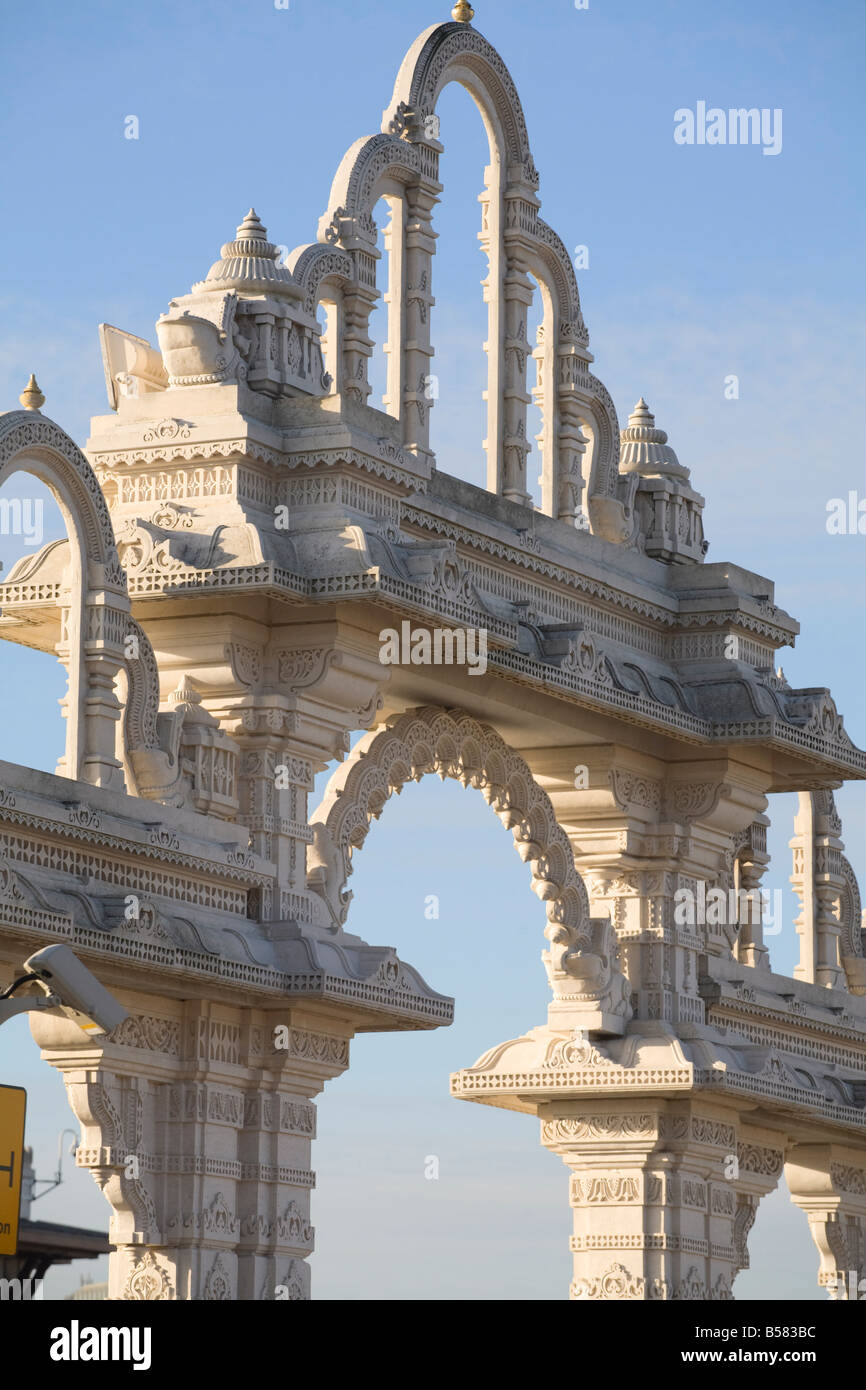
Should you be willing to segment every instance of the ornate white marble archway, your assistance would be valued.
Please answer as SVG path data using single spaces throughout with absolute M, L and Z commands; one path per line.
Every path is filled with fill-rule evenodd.
M 608 919 L 591 919 L 586 888 L 575 867 L 569 839 L 557 822 L 549 797 L 535 780 L 524 759 L 508 747 L 496 731 L 461 711 L 433 707 L 409 711 L 361 738 L 350 756 L 330 778 L 322 803 L 311 816 L 313 841 L 308 853 L 308 885 L 325 899 L 337 933 L 345 922 L 352 894 L 345 889 L 355 851 L 364 845 L 372 820 L 378 818 L 391 794 L 433 772 L 479 790 L 505 827 L 511 830 L 516 851 L 532 870 L 531 888 L 546 905 L 549 948 L 542 956 L 554 995 L 554 1013 L 567 1017 L 574 1027 L 621 1033 L 631 1014 L 628 983 L 619 966 L 619 947 Z
M 453 1009 L 389 948 L 370 946 L 344 930 L 353 855 L 393 791 L 433 771 L 479 790 L 511 834 L 545 908 L 552 1001 L 547 1022 L 491 1048 L 452 1078 L 452 1095 L 538 1117 L 543 1141 L 571 1170 L 575 1299 L 729 1299 L 757 1204 L 783 1172 L 822 1252 L 822 1282 L 863 1272 L 866 1255 L 866 973 L 858 887 L 845 858 L 831 789 L 866 770 L 825 688 L 792 689 L 775 663 L 798 629 L 764 576 L 704 558 L 703 503 L 642 399 L 620 435 L 611 398 L 593 375 L 573 269 L 563 243 L 538 217 L 537 179 L 519 101 L 502 59 L 469 25 L 456 22 L 425 32 L 407 55 L 381 130 L 349 149 L 315 243 L 296 252 L 289 270 L 252 209 L 204 278 L 158 321 L 159 350 L 118 329 L 102 334 L 112 416 L 96 417 L 88 447 L 104 496 L 78 449 L 53 423 L 30 411 L 0 418 L 0 470 L 29 465 L 56 490 L 71 530 L 0 584 L 5 636 L 57 650 L 65 567 L 81 581 L 61 643 L 77 673 L 67 781 L 4 763 L 0 799 L 0 963 L 6 980 L 48 940 L 69 941 L 130 1012 L 110 1037 L 85 1039 L 72 1019 L 45 1012 L 34 1023 L 44 1056 L 63 1073 L 83 1131 L 80 1155 L 114 1207 L 113 1298 L 306 1298 L 316 1095 L 347 1066 L 354 1033 L 440 1027 Z M 448 475 L 431 454 L 425 379 L 432 365 L 432 213 L 439 195 L 436 106 L 450 81 L 470 90 L 491 138 L 491 173 L 483 198 L 490 320 L 489 498 Z M 775 974 L 758 925 L 705 908 L 761 889 L 770 794 L 803 792 L 794 843 L 803 955 L 793 980 Z M 369 313 L 378 296 L 375 203 L 383 195 L 396 211 L 390 241 L 392 414 L 368 405 Z M 543 335 L 535 350 L 544 415 L 544 517 L 526 503 L 527 307 L 534 277 L 544 298 Z M 485 671 L 445 657 L 382 665 L 383 621 L 485 638 Z M 311 819 L 307 805 L 316 774 L 352 751 Z M 332 384 L 321 367 L 319 303 L 334 307 L 328 327 Z M 127 665 L 123 726 L 113 678 Z M 577 533 L 578 510 L 588 510 L 593 536 Z M 351 746 L 383 709 L 383 724 Z

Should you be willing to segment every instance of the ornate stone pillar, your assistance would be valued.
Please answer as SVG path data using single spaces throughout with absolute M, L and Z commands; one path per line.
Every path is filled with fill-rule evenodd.
M 128 609 L 111 607 L 111 596 L 103 593 L 89 595 L 87 608 L 88 628 L 83 645 L 85 747 L 80 773 L 80 779 L 96 786 L 122 790 L 124 786 L 122 765 L 116 756 L 117 725 L 122 713 L 115 687 L 116 678 L 124 663 L 123 652 L 124 627 L 128 620 Z
M 580 406 L 570 398 L 560 402 L 560 413 L 556 510 L 556 518 L 574 526 L 580 518 L 588 526 L 582 504 L 585 483 L 583 473 L 583 464 L 588 442 L 580 427 Z
M 73 666 L 73 652 L 75 645 L 74 629 L 76 624 L 76 615 L 71 605 L 75 599 L 74 590 L 62 589 L 59 607 L 59 639 L 54 647 L 56 657 L 66 671 L 67 683 L 60 703 L 60 711 L 66 727 L 64 750 L 55 767 L 55 775 L 73 779 L 77 778 L 83 734 L 79 687 L 82 673 Z
M 406 258 L 405 205 L 403 199 L 390 198 L 387 203 L 389 214 L 388 221 L 383 230 L 383 237 L 387 270 L 387 289 L 383 296 L 387 309 L 387 338 L 382 346 L 387 360 L 386 387 L 381 403 L 389 414 L 396 418 L 402 418 L 405 386 L 405 359 L 403 348 L 405 334 Z
M 481 223 L 478 239 L 488 262 L 487 274 L 482 281 L 483 298 L 488 307 L 488 332 L 484 346 L 488 359 L 487 388 L 484 394 L 487 405 L 487 430 L 484 446 L 487 457 L 487 489 L 495 493 L 500 491 L 504 423 L 502 401 L 504 377 L 504 366 L 502 345 L 504 332 L 502 285 L 503 276 L 501 166 L 497 162 L 485 169 L 485 188 L 479 196 Z
M 589 479 L 584 472 L 589 441 L 581 429 L 581 419 L 585 409 L 581 398 L 586 389 L 588 370 L 586 349 L 572 339 L 573 325 L 564 323 L 560 327 L 560 342 L 557 349 L 557 398 L 559 421 L 556 457 L 556 485 L 552 514 L 570 524 L 579 524 L 589 529 L 588 514 L 582 503 L 589 486 Z
M 431 311 L 435 301 L 431 292 L 436 234 L 432 226 L 432 211 L 438 201 L 439 184 L 428 179 L 407 189 L 405 223 L 405 320 L 403 326 L 403 371 L 402 398 L 403 444 L 414 454 L 432 460 L 433 456 L 430 446 L 430 413 L 436 397 L 430 372 L 433 349 L 431 343 Z
M 766 849 L 768 818 L 761 815 L 742 835 L 743 849 L 737 854 L 736 865 L 737 869 L 735 885 L 738 895 L 738 912 L 740 923 L 735 948 L 736 959 L 741 963 L 758 968 L 769 969 L 769 952 L 763 940 L 764 901 L 761 889 L 761 880 L 770 862 Z
M 372 389 L 368 379 L 368 364 L 373 352 L 374 345 L 368 331 L 370 314 L 377 296 L 369 289 L 359 285 L 343 292 L 342 313 L 343 386 L 345 398 L 365 405 Z
M 638 1101 L 621 1099 L 544 1104 L 540 1109 L 543 1145 L 560 1155 L 571 1171 L 570 1200 L 574 1215 L 574 1276 L 569 1295 L 578 1300 L 730 1300 L 736 1273 L 748 1263 L 746 1239 L 760 1195 L 774 1187 L 782 1167 L 782 1152 L 738 1143 L 736 1114 L 693 1101 L 665 1102 L 644 1096 Z M 740 1167 L 739 1158 L 774 1170 L 763 1177 Z
M 310 760 L 294 750 L 292 736 L 297 730 L 297 718 L 280 696 L 251 697 L 229 722 L 242 752 L 240 762 L 240 820 L 250 828 L 251 850 L 275 866 L 271 903 L 261 903 L 262 921 L 310 921 L 306 892 L 306 848 L 313 838 L 307 820 L 309 794 L 313 787 L 314 771 Z
M 116 756 L 117 728 L 122 712 L 115 687 L 116 678 L 124 665 L 124 642 L 130 622 L 128 601 L 114 588 L 104 588 L 104 576 L 98 573 L 94 577 L 99 586 L 87 590 L 85 578 L 83 596 L 75 583 L 64 593 L 60 616 L 60 637 L 54 648 L 58 659 L 66 667 L 68 682 L 61 704 L 62 715 L 68 724 L 64 756 L 58 761 L 57 774 L 95 786 L 124 790 L 123 766 Z M 102 569 L 91 562 L 90 569 Z
M 531 451 L 526 429 L 527 409 L 530 399 L 527 387 L 527 363 L 531 348 L 527 338 L 527 317 L 533 298 L 532 284 L 526 272 L 526 260 L 513 243 L 507 247 L 506 272 L 503 285 L 505 326 L 503 407 L 504 423 L 501 493 L 508 500 L 525 505 L 531 501 L 527 488 L 527 456 Z
M 793 873 L 790 880 L 801 901 L 801 911 L 794 925 L 801 939 L 800 961 L 794 971 L 796 978 L 831 988 L 844 987 L 845 978 L 840 959 L 841 924 L 835 910 L 843 889 L 841 825 L 831 791 L 800 792 L 798 813 L 795 819 L 795 834 L 790 843 L 793 854 Z
M 583 461 L 589 441 L 582 432 L 580 423 L 581 405 L 571 392 L 575 367 L 581 365 L 580 359 L 570 355 L 577 350 L 570 343 L 557 350 L 551 324 L 546 323 L 538 329 L 538 344 L 533 354 L 537 370 L 537 381 L 532 394 L 542 414 L 542 432 L 537 436 L 542 462 L 542 511 L 571 525 L 584 525 L 582 498 L 585 487 Z
M 279 384 L 275 378 L 273 364 L 277 357 L 276 318 L 273 313 L 262 312 L 256 314 L 254 320 L 257 330 L 257 350 L 255 359 L 250 370 L 248 379 L 250 386 L 266 395 L 276 396 L 279 391 Z
M 315 1178 L 310 1168 L 310 1148 L 315 1129 L 314 1096 L 348 1065 L 350 1028 L 302 1004 L 286 1004 L 270 1012 L 212 1003 L 204 999 L 177 1000 L 130 995 L 124 1002 L 132 1014 L 109 1038 L 93 1041 L 68 1019 L 32 1014 L 32 1029 L 46 1059 L 63 1073 L 70 1102 L 83 1130 L 77 1164 L 90 1169 L 112 1208 L 109 1296 L 114 1299 L 174 1300 L 303 1299 L 310 1297 L 307 1258 L 314 1244 L 308 1204 Z
M 735 1099 L 714 1097 L 704 1069 L 709 1056 L 700 1043 L 685 1047 L 668 1024 L 633 1020 L 624 1038 L 592 1041 L 586 1033 L 567 1028 L 551 1007 L 548 1024 L 488 1050 L 474 1065 L 452 1076 L 452 1095 L 539 1116 L 542 1145 L 561 1156 L 570 1170 L 574 1268 L 571 1297 L 580 1300 L 730 1300 L 735 1276 L 748 1263 L 747 1238 L 760 1198 L 775 1187 L 782 1172 L 785 1138 L 774 1130 L 758 1129 Z
M 792 1202 L 806 1214 L 812 1236 L 820 1255 L 818 1285 L 829 1289 L 831 1299 L 859 1300 L 866 1297 L 866 1285 L 860 1290 L 860 1284 L 866 1274 L 866 1171 L 863 1152 L 829 1144 L 799 1144 L 792 1150 L 785 1168 L 785 1175 Z

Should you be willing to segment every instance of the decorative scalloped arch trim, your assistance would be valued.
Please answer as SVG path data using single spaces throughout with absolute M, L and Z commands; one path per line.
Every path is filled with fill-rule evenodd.
M 408 51 L 398 73 L 390 105 L 383 114 L 382 130 L 389 130 L 403 108 L 425 114 L 432 114 L 442 90 L 451 80 L 458 80 L 455 71 L 461 68 L 471 71 L 484 91 L 488 115 L 496 120 L 506 144 L 501 156 L 511 163 L 523 163 L 533 166 L 524 114 L 514 82 L 501 56 L 483 36 L 471 27 L 461 23 L 445 23 L 434 26 L 420 36 Z
M 536 237 L 538 257 L 555 289 L 555 295 L 561 316 L 559 328 L 561 336 L 584 346 L 588 345 L 588 334 L 583 317 L 574 265 L 562 239 L 546 222 L 539 218 L 536 224 Z
M 352 894 L 345 890 L 355 850 L 363 846 L 373 818 L 378 818 L 392 793 L 432 772 L 479 790 L 505 827 L 511 830 L 518 853 L 531 866 L 533 891 L 545 902 L 548 922 L 545 934 L 551 945 L 543 957 L 556 997 L 586 1003 L 604 998 L 607 1010 L 626 1018 L 629 1009 L 627 983 L 619 970 L 616 938 L 609 922 L 590 920 L 587 890 L 576 869 L 569 840 L 557 821 L 548 795 L 537 785 L 525 760 L 508 747 L 496 731 L 459 710 L 430 707 L 406 712 L 360 739 L 351 757 L 334 772 L 321 804 L 310 819 L 315 838 L 309 855 L 309 886 L 323 897 L 338 929 L 345 922 Z
M 317 242 L 296 249 L 289 258 L 288 262 L 291 272 L 304 291 L 304 309 L 311 317 L 315 316 L 324 283 L 331 279 L 342 287 L 351 284 L 354 274 L 352 260 L 348 252 L 324 242 Z
M 421 165 L 417 147 L 392 134 L 381 133 L 359 139 L 346 153 L 333 180 L 327 212 L 321 220 L 320 234 L 326 243 L 339 238 L 339 229 L 331 223 L 342 218 L 358 219 L 370 214 L 379 198 L 381 180 L 388 178 L 407 185 L 419 176 Z

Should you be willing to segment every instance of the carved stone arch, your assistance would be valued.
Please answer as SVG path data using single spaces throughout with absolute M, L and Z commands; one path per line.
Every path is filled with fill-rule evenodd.
M 288 259 L 288 265 L 294 278 L 304 290 L 304 310 L 314 317 L 324 289 L 329 285 L 342 289 L 350 285 L 353 279 L 353 266 L 349 252 L 325 242 L 318 242 L 297 248 Z
M 319 223 L 317 244 L 297 248 L 288 261 L 290 269 L 304 290 L 304 308 L 312 317 L 329 289 L 336 309 L 335 322 L 327 327 L 327 353 L 338 392 L 363 404 L 369 394 L 368 361 L 374 346 L 368 335 L 369 316 L 380 294 L 376 266 L 380 254 L 372 211 L 381 195 L 404 201 L 404 190 L 418 179 L 421 168 L 420 149 L 390 134 L 377 134 L 358 139 L 346 153 L 333 180 L 328 206 Z
M 564 243 L 557 233 L 542 220 L 538 219 L 536 226 L 537 251 L 539 270 L 547 276 L 558 305 L 561 324 L 567 326 L 570 338 L 584 346 L 588 344 L 588 333 L 583 319 L 578 286 L 573 264 Z
M 588 386 L 590 394 L 592 418 L 598 431 L 598 454 L 593 460 L 593 469 L 590 481 L 590 498 L 616 498 L 619 484 L 620 429 L 615 405 L 607 389 L 601 381 L 590 373 L 588 377 Z
M 492 129 L 502 136 L 493 147 L 504 163 L 525 165 L 532 181 L 537 183 L 522 106 L 513 80 L 504 62 L 492 45 L 471 27 L 461 23 L 447 23 L 434 26 L 420 35 L 407 53 L 398 73 L 390 105 L 383 114 L 382 131 L 399 128 L 408 113 L 415 118 L 434 113 L 440 95 L 445 86 L 455 81 L 466 87 L 477 103 L 490 133 Z
M 75 444 L 54 422 L 31 411 L 12 411 L 0 417 L 0 486 L 14 471 L 29 471 L 50 489 L 63 514 L 68 533 L 72 591 L 69 607 L 64 610 L 58 654 L 67 664 L 69 683 L 65 707 L 67 723 L 65 756 L 58 768 L 68 777 L 104 787 L 123 788 L 122 768 L 115 756 L 115 733 L 121 709 L 113 685 L 123 662 L 123 641 L 130 608 L 124 575 L 118 557 L 112 525 L 103 494 L 89 462 Z
M 390 184 L 407 185 L 413 182 L 420 171 L 420 157 L 417 147 L 391 134 L 383 133 L 361 138 L 350 147 L 339 167 L 332 184 L 327 211 L 320 220 L 319 239 L 334 244 L 339 243 L 343 235 L 342 223 L 349 222 L 352 236 L 357 235 L 358 220 L 369 217 L 379 198 Z
M 578 1026 L 605 1032 L 621 1032 L 631 1014 L 628 983 L 620 968 L 616 936 L 608 919 L 590 919 L 587 890 L 577 871 L 568 838 L 559 825 L 548 795 L 535 781 L 527 764 L 494 730 L 461 711 L 430 707 L 406 712 L 359 740 L 350 758 L 336 770 L 311 821 L 313 840 L 308 857 L 308 887 L 324 899 L 337 932 L 346 920 L 351 894 L 345 891 L 354 851 L 363 846 L 372 820 L 378 818 L 390 796 L 408 782 L 433 772 L 479 790 L 506 828 L 511 830 L 517 851 L 532 870 L 532 889 L 546 905 L 548 950 L 542 955 L 554 995 L 554 1006 Z
M 296 248 L 288 258 L 289 269 L 302 289 L 304 309 L 311 319 L 317 319 L 320 304 L 335 306 L 333 319 L 326 308 L 326 320 L 320 343 L 326 370 L 331 380 L 325 382 L 331 392 L 342 393 L 344 388 L 343 352 L 344 295 L 349 295 L 356 274 L 352 258 L 348 252 L 327 242 L 318 242 Z
M 67 520 L 72 521 L 88 562 L 101 567 L 101 572 L 88 575 L 89 584 L 96 586 L 97 581 L 126 598 L 126 581 L 118 560 L 111 520 L 99 483 L 87 459 L 71 438 L 51 420 L 27 410 L 5 412 L 0 419 L 0 485 L 15 471 L 21 470 L 33 473 L 53 491 Z

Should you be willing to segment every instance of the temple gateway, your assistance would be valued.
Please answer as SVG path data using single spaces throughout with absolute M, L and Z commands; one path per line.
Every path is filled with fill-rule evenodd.
M 507 67 L 458 3 L 452 20 L 422 32 L 403 60 L 379 131 L 350 145 L 313 238 L 286 259 L 252 208 L 197 284 L 169 301 L 152 343 L 106 324 L 100 330 L 109 401 L 83 450 L 47 415 L 35 380 L 0 422 L 0 481 L 24 469 L 52 489 L 68 533 L 15 565 L 0 588 L 3 638 L 58 655 L 68 673 L 65 746 L 54 776 L 0 763 L 0 971 L 7 983 L 41 945 L 66 942 L 129 1012 L 111 1034 L 87 1035 L 59 1009 L 30 1015 L 44 1061 L 61 1071 L 82 1136 L 77 1163 L 90 1169 L 111 1207 L 110 1297 L 152 1300 L 308 1299 L 315 1096 L 349 1064 L 355 1033 L 446 1027 L 453 1006 L 392 950 L 352 934 L 352 864 L 392 792 L 433 772 L 478 791 L 510 834 L 546 912 L 545 941 L 526 942 L 528 971 L 539 948 L 550 985 L 549 1015 L 523 1037 L 501 1040 L 450 1080 L 454 1098 L 526 1112 L 570 1170 L 574 1300 L 731 1299 L 759 1202 L 784 1177 L 815 1238 L 819 1284 L 866 1273 L 866 963 L 858 886 L 845 854 L 832 791 L 866 770 L 827 688 L 791 689 L 775 660 L 799 630 L 763 576 L 706 558 L 703 499 L 643 399 L 624 425 L 594 365 L 573 265 L 562 239 L 540 216 L 539 182 L 520 101 Z M 488 330 L 487 489 L 454 478 L 430 449 L 440 94 L 453 81 L 470 91 L 491 145 L 480 207 Z M 762 933 L 769 794 L 799 792 L 793 847 L 801 957 L 793 979 L 776 974 Z M 381 634 L 404 626 L 479 656 L 480 662 L 382 660 Z M 388 284 L 386 409 L 371 404 L 369 319 Z M 533 397 L 543 416 L 541 507 L 527 489 L 527 408 Z M 544 313 L 536 344 L 527 341 L 527 311 L 537 287 Z M 382 257 L 373 212 L 382 198 L 391 212 Z M 315 773 L 335 768 L 320 806 L 309 805 Z M 721 914 L 703 910 L 714 889 L 735 907 Z

